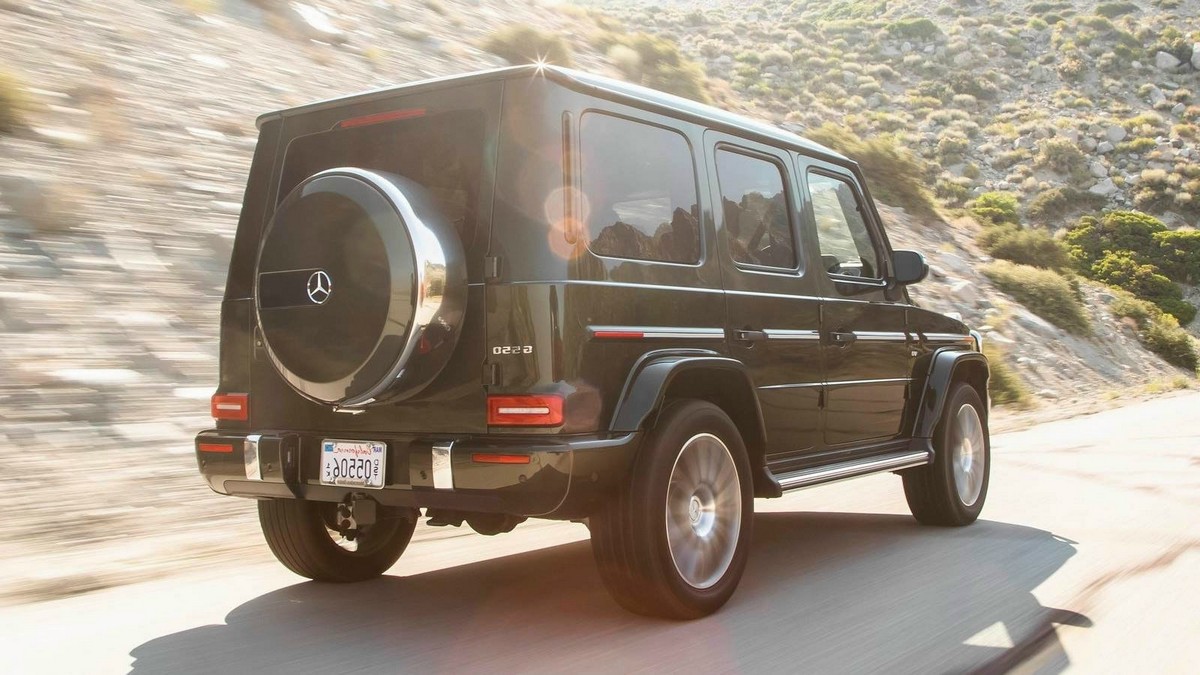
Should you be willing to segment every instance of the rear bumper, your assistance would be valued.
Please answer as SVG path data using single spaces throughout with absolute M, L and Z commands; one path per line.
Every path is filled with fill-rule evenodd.
M 195 445 L 199 470 L 213 490 L 222 494 L 261 498 L 295 498 L 319 501 L 342 501 L 347 495 L 364 493 L 384 505 L 497 513 L 564 519 L 586 517 L 598 502 L 626 476 L 640 440 L 640 434 L 571 436 L 467 436 L 455 438 L 437 438 L 380 434 L 353 434 L 357 438 L 387 443 L 384 487 L 380 489 L 323 485 L 319 481 L 321 444 L 325 438 L 347 438 L 346 434 L 273 431 L 249 433 L 209 430 L 197 434 Z M 529 456 L 529 463 L 503 464 L 476 462 L 473 456 L 480 453 Z

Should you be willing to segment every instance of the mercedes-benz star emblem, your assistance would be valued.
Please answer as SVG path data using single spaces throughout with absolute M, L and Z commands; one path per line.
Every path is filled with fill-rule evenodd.
M 330 276 L 324 270 L 318 270 L 310 275 L 307 282 L 307 294 L 309 299 L 315 304 L 319 305 L 326 302 L 330 296 L 332 291 L 332 284 Z

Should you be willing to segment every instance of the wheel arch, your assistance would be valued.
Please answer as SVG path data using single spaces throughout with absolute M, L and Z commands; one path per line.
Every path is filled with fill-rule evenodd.
M 673 399 L 693 399 L 707 401 L 722 409 L 731 419 L 741 434 L 752 470 L 755 496 L 779 496 L 782 490 L 765 469 L 766 441 L 765 424 L 756 391 L 750 376 L 741 362 L 715 353 L 690 352 L 649 354 L 638 363 L 629 377 L 614 414 L 611 430 L 615 432 L 628 432 L 646 429 L 654 424 L 660 411 Z
M 986 356 L 979 352 L 957 349 L 944 349 L 933 354 L 924 382 L 915 416 L 914 438 L 932 438 L 952 386 L 956 382 L 965 382 L 974 388 L 985 403 L 985 408 L 989 407 L 988 386 L 990 371 Z

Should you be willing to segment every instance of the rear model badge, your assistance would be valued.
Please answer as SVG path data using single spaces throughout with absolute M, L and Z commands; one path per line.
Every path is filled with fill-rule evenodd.
M 307 282 L 307 294 L 309 299 L 315 304 L 319 305 L 325 303 L 331 295 L 332 287 L 331 277 L 324 270 L 319 270 L 311 274 Z

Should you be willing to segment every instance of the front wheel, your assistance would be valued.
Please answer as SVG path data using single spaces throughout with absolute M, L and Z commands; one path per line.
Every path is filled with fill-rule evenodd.
M 974 522 L 981 512 L 987 493 L 990 474 L 990 443 L 984 406 L 977 391 L 968 384 L 962 382 L 955 384 L 950 392 L 934 435 L 934 461 L 928 465 L 903 472 L 904 490 L 911 512 L 918 521 L 926 525 L 960 526 Z
M 380 576 L 399 559 L 412 537 L 416 523 L 415 515 L 398 508 L 378 505 L 376 522 L 362 528 L 352 540 L 342 536 L 336 529 L 338 503 L 317 502 L 293 499 L 271 499 L 258 502 L 260 525 L 271 551 L 282 564 L 298 575 L 318 581 L 335 582 L 357 582 Z
M 747 560 L 753 513 L 753 496 L 745 447 L 736 426 L 721 409 L 705 401 L 678 401 L 665 408 L 635 461 L 630 480 L 590 518 L 593 551 L 602 580 L 618 604 L 635 613 L 689 620 L 710 614 L 725 604 L 738 585 Z

